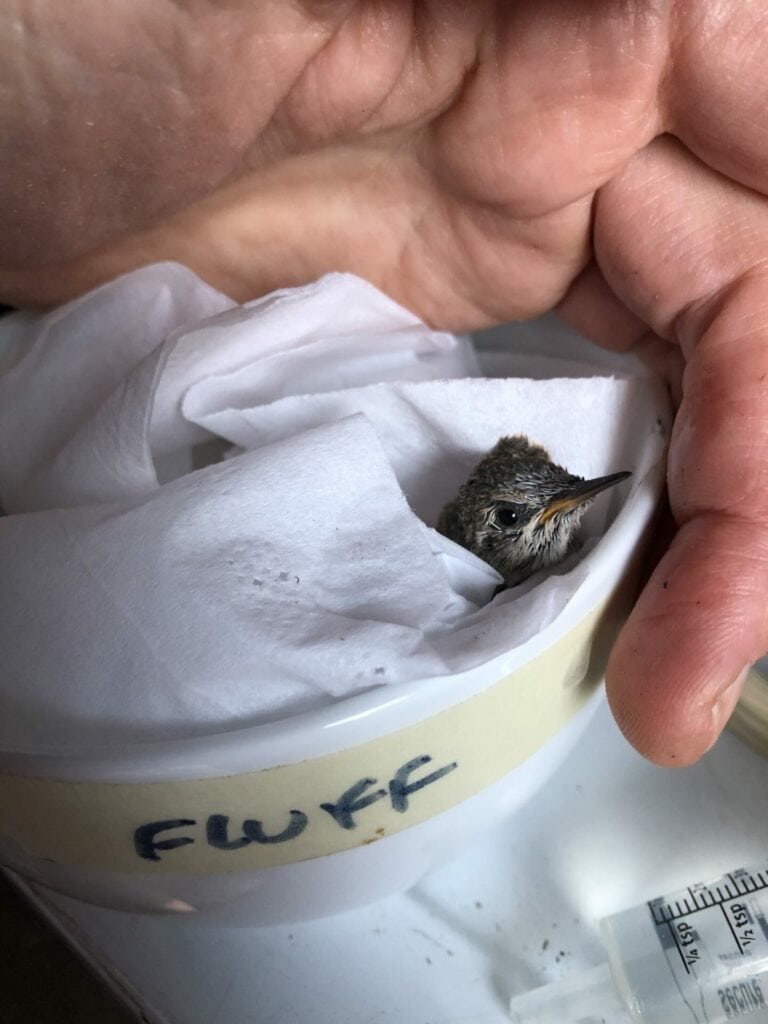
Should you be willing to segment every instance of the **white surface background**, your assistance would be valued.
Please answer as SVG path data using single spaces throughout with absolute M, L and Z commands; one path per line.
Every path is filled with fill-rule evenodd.
M 38 892 L 36 900 L 67 936 L 151 1024 L 460 1024 L 503 1024 L 510 994 L 564 976 L 604 960 L 596 926 L 598 918 L 661 893 L 765 858 L 768 852 L 768 763 L 728 733 L 695 768 L 668 771 L 648 764 L 627 746 L 603 705 L 575 753 L 526 808 L 470 853 L 430 876 L 410 892 L 361 911 L 310 923 L 264 929 L 207 929 L 176 918 L 151 919 L 102 910 Z

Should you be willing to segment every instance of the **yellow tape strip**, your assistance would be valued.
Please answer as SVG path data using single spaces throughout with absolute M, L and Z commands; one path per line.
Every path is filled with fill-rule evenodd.
M 92 866 L 126 873 L 216 873 L 248 870 L 314 858 L 372 842 L 437 815 L 499 779 L 534 753 L 574 715 L 602 676 L 604 654 L 616 629 L 616 612 L 604 604 L 546 652 L 493 686 L 429 719 L 350 749 L 298 763 L 227 777 L 151 783 L 70 782 L 0 775 L 0 831 L 29 855 L 71 865 Z

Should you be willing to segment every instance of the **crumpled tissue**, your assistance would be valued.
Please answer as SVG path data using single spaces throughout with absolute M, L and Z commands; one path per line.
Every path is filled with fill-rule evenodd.
M 0 747 L 6 750 L 55 750 L 212 733 L 289 716 L 372 687 L 462 672 L 520 644 L 557 617 L 587 572 L 576 555 L 556 573 L 493 597 L 500 578 L 488 565 L 431 529 L 440 509 L 501 434 L 521 432 L 546 445 L 555 459 L 585 477 L 631 468 L 638 481 L 664 453 L 658 422 L 669 418 L 664 389 L 650 377 L 535 380 L 484 377 L 470 340 L 434 331 L 365 282 L 342 273 L 238 307 L 177 264 L 158 264 L 127 275 L 50 314 L 8 324 L 14 347 L 0 363 L 0 503 L 8 514 L 0 520 L 0 646 L 5 664 L 0 679 Z M 583 553 L 598 540 L 627 494 L 607 494 L 585 517 Z M 215 451 L 219 461 L 196 469 L 201 453 Z M 496 353 L 494 371 L 504 373 L 503 356 Z

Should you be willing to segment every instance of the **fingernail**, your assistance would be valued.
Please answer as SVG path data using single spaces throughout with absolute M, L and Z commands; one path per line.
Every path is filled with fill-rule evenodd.
M 739 673 L 733 681 L 723 688 L 710 708 L 715 735 L 711 743 L 714 743 L 730 717 L 741 693 L 746 677 L 752 665 L 748 663 Z

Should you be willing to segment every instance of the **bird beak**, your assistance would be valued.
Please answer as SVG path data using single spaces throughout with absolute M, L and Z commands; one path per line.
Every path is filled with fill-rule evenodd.
M 557 513 L 568 512 L 589 501 L 599 493 L 630 476 L 630 472 L 626 471 L 584 481 L 579 481 L 556 496 L 539 516 L 539 523 L 545 523 Z

